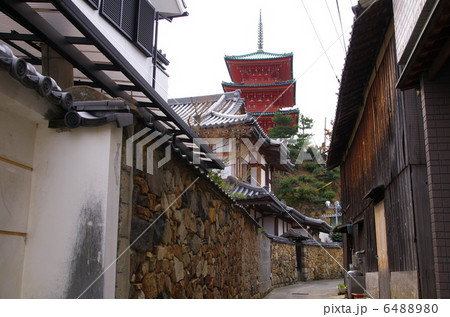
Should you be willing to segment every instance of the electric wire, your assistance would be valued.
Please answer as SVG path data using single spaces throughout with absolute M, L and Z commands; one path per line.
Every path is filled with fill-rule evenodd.
M 331 67 L 336 79 L 340 85 L 340 81 L 334 68 L 330 59 L 328 55 L 317 31 L 312 20 L 308 11 L 305 5 L 303 0 L 301 0 L 301 2 L 307 15 L 310 22 L 316 35 L 324 53 Z
M 336 4 L 339 18 L 341 30 L 342 35 L 344 33 L 343 28 L 342 20 L 341 15 L 339 4 L 338 0 L 336 0 Z M 345 41 L 343 36 L 342 38 L 343 42 L 343 46 L 346 54 L 347 54 L 347 50 L 345 46 Z
M 332 22 L 333 24 L 334 29 L 338 37 L 340 36 L 338 31 L 333 17 L 327 1 L 328 0 L 324 0 L 329 14 Z M 343 45 L 341 45 L 343 49 L 344 52 L 346 52 L 345 45 L 345 43 L 340 43 Z M 341 29 L 342 27 L 342 22 L 341 24 Z

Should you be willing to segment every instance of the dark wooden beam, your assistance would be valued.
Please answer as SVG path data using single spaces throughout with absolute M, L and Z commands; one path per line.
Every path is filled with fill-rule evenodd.
M 71 43 L 63 35 L 26 3 L 12 0 L 2 0 L 2 11 L 6 12 L 11 17 L 39 38 L 46 43 L 60 55 L 66 59 L 94 82 L 98 83 L 99 87 L 103 89 L 109 94 L 116 97 L 121 97 L 126 100 L 130 100 L 130 96 L 125 92 L 108 76 L 102 71 L 98 69 L 96 65 L 90 60 Z
M 429 71 L 429 80 L 433 80 L 442 67 L 445 63 L 450 55 L 450 38 L 448 38 L 445 43 L 443 47 L 440 51 L 439 53 L 432 64 Z
M 157 105 L 181 130 L 194 139 L 199 137 L 175 112 L 143 76 L 129 61 L 98 29 L 85 15 L 76 4 L 71 1 L 59 0 L 61 1 L 52 1 L 53 5 L 84 34 L 88 34 L 94 45 L 114 64 L 118 66 L 125 76 L 149 98 L 153 104 Z M 206 145 L 202 144 L 199 146 L 203 152 L 213 155 L 216 168 L 224 169 L 224 165 L 212 152 Z M 116 95 L 114 92 L 110 95 Z M 126 99 L 129 100 L 128 94 Z
M 26 50 L 20 46 L 9 40 L 4 39 L 3 41 L 20 52 L 28 57 L 32 64 L 38 64 L 40 63 L 40 59 Z

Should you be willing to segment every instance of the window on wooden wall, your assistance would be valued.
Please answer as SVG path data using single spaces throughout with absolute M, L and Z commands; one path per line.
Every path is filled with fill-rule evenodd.
M 111 23 L 123 33 L 126 37 L 132 41 L 148 56 L 152 55 L 153 42 L 154 24 L 156 12 L 155 9 L 148 0 L 103 0 L 101 4 L 101 14 Z

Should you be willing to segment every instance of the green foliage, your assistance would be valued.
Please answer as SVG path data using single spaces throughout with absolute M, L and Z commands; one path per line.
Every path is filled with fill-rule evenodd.
M 331 232 L 329 235 L 330 239 L 334 242 L 341 242 L 343 241 L 343 237 L 342 233 L 338 232 Z
M 309 183 L 314 183 L 316 182 L 316 178 L 314 177 L 315 176 L 304 174 L 297 176 L 297 180 L 302 182 Z
M 309 172 L 314 174 L 317 175 L 321 173 L 324 169 L 322 166 L 314 162 L 307 162 L 302 165 L 303 168 Z
M 223 181 L 221 177 L 220 172 L 211 170 L 208 175 L 211 180 L 212 180 L 217 184 L 221 184 Z
M 280 179 L 276 194 L 281 199 L 285 200 L 288 205 L 292 206 L 307 215 L 315 216 L 329 212 L 325 205 L 325 201 L 332 201 L 338 198 L 339 182 L 339 170 L 328 171 L 321 165 L 314 162 L 308 162 L 299 165 L 296 174 Z
M 336 193 L 335 192 L 330 190 L 327 190 L 323 192 L 322 197 L 329 201 L 333 200 L 336 196 Z
M 247 197 L 245 194 L 239 193 L 234 193 L 230 194 L 230 197 L 235 200 L 244 199 Z
M 269 137 L 274 138 L 288 138 L 296 134 L 297 132 L 298 127 L 297 125 L 293 125 L 293 121 L 295 119 L 289 115 L 282 115 L 278 110 L 275 114 L 274 118 L 272 120 L 274 124 L 274 126 L 270 128 L 269 129 L 269 134 L 268 132 Z
M 230 197 L 235 200 L 241 199 L 245 199 L 247 197 L 245 194 L 239 193 L 232 193 L 231 192 L 233 188 L 230 184 L 226 183 L 221 177 L 220 172 L 213 171 L 209 171 L 209 178 L 215 182 L 221 189 L 228 193 L 231 193 Z
M 331 170 L 325 170 L 324 169 L 322 178 L 325 182 L 329 182 L 334 181 L 340 179 L 340 167 L 337 167 Z
M 292 124 L 294 119 L 293 118 L 292 116 L 286 115 L 282 115 L 278 110 L 275 114 L 274 118 L 272 120 L 275 125 L 286 126 L 288 126 Z
M 301 157 L 300 157 L 302 149 L 307 148 L 309 144 L 309 138 L 313 135 L 305 131 L 312 129 L 313 125 L 313 119 L 312 119 L 303 115 L 300 115 L 298 129 L 299 131 L 296 135 L 295 133 L 291 135 L 295 140 L 295 143 L 288 144 L 288 148 L 290 152 L 290 160 L 293 162 L 297 161 L 297 159 L 306 159 Z M 272 137 L 271 133 L 268 135 Z
M 314 121 L 313 119 L 302 114 L 301 113 L 299 120 L 299 128 L 302 132 L 303 135 L 305 135 L 305 130 L 309 130 L 313 128 Z
M 208 175 L 210 179 L 214 181 L 221 189 L 228 193 L 231 192 L 232 188 L 232 186 L 226 183 L 222 178 L 219 171 L 212 171 L 214 170 L 210 171 Z
M 289 205 L 297 205 L 303 202 L 307 202 L 317 204 L 324 204 L 326 200 L 330 200 L 336 196 L 335 192 L 331 190 L 322 190 L 320 188 L 327 184 L 322 181 L 318 180 L 316 176 L 307 174 L 299 174 L 301 175 L 287 177 L 280 180 L 280 198 L 284 199 Z

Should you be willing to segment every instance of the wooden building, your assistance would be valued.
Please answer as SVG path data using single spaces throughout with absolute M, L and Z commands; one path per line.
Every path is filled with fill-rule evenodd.
M 450 283 L 448 278 L 450 271 L 448 256 L 450 249 L 450 202 L 449 198 L 450 180 L 450 149 L 448 145 L 450 133 L 449 99 L 450 91 L 449 82 L 450 70 L 448 60 L 449 50 L 450 2 L 437 0 L 419 1 L 406 7 L 403 1 L 393 0 L 389 1 L 360 1 L 354 9 L 356 15 L 349 48 L 342 77 L 331 144 L 327 164 L 328 168 L 341 167 L 342 187 L 343 225 L 339 228 L 344 234 L 344 261 L 347 269 L 351 263 L 364 273 L 366 291 L 369 296 L 379 298 L 450 298 Z

